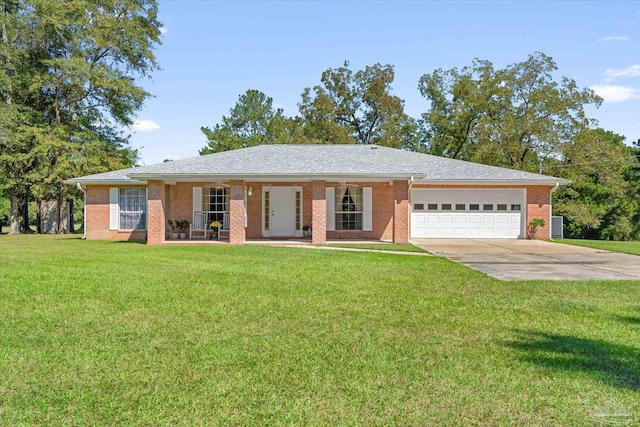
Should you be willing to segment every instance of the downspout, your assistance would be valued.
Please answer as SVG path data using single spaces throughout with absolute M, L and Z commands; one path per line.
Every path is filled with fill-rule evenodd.
M 77 182 L 77 188 L 81 191 L 82 191 L 84 196 L 83 217 L 83 235 L 82 239 L 86 241 L 86 237 L 87 229 L 86 227 L 87 223 L 87 216 L 86 197 L 87 199 L 86 191 L 79 182 L 78 184 Z
M 555 191 L 559 188 L 559 184 L 557 181 L 554 186 L 551 188 L 550 193 L 550 198 L 549 203 L 550 207 L 549 226 L 549 230 L 550 234 L 549 237 L 551 241 L 553 241 L 552 234 L 552 215 L 553 217 L 552 210 L 552 196 Z

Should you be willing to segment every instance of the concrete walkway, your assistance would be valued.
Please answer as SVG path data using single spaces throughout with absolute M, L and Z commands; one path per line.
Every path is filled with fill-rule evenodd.
M 596 249 L 542 241 L 499 239 L 416 239 L 412 243 L 434 254 L 458 262 L 502 280 L 528 280 L 533 279 L 556 280 L 598 280 L 605 279 L 628 280 L 640 280 L 640 256 L 610 252 Z

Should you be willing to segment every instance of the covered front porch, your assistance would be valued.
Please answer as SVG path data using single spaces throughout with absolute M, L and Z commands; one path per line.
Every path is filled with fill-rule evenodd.
M 148 244 L 283 244 L 323 244 L 329 242 L 383 241 L 401 243 L 408 243 L 409 193 L 408 181 L 367 181 L 335 182 L 326 180 L 290 181 L 231 180 L 187 182 L 154 180 L 148 181 L 147 211 L 148 216 L 147 239 Z M 187 240 L 169 240 L 168 220 L 187 220 L 191 225 L 187 231 Z M 219 223 L 219 235 L 222 240 L 209 240 L 213 222 Z M 193 230 L 203 228 L 207 230 L 203 233 Z

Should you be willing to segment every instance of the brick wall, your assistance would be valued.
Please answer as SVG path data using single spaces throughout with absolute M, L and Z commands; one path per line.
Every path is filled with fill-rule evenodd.
M 229 242 L 232 244 L 241 244 L 245 242 L 245 218 L 244 185 L 242 180 L 234 180 L 230 182 L 229 197 L 230 213 Z
M 86 235 L 88 240 L 99 240 L 142 241 L 146 240 L 146 231 L 131 231 L 109 230 L 109 186 L 87 186 L 86 193 Z
M 525 219 L 525 226 L 531 219 L 538 218 L 543 218 L 546 222 L 545 226 L 538 229 L 538 239 L 549 240 L 551 236 L 550 232 L 551 204 L 551 187 L 544 185 L 535 186 L 535 185 L 526 186 L 510 185 L 482 185 L 478 186 L 468 185 L 443 185 L 421 184 L 416 184 L 411 188 L 487 188 L 485 189 L 513 188 L 526 189 L 527 198 L 526 202 Z M 529 237 L 528 230 L 527 237 Z
M 398 243 L 407 243 L 409 240 L 409 205 L 408 201 L 409 189 L 407 181 L 394 181 L 393 190 L 394 201 L 393 230 L 393 242 Z
M 164 181 L 152 181 L 148 181 L 147 223 L 148 221 L 147 244 L 154 245 L 164 243 L 165 237 L 165 227 L 166 223 L 165 212 L 165 186 Z
M 326 242 L 327 238 L 326 222 L 327 218 L 326 211 L 326 181 L 313 181 L 311 194 L 312 198 L 312 244 L 321 244 Z

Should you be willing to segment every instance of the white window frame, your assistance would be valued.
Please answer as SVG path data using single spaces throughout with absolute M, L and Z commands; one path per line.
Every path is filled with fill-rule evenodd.
M 145 187 L 118 187 L 118 231 L 146 231 L 148 227 L 148 189 Z M 140 213 L 140 211 L 123 211 L 121 205 L 121 190 L 129 190 L 131 189 L 144 190 L 144 209 L 142 212 L 144 215 L 144 228 L 135 228 L 131 229 L 127 228 L 122 228 L 122 224 L 121 217 L 122 213 Z
M 335 230 L 341 232 L 364 231 L 365 216 L 364 197 L 364 187 L 356 186 L 347 186 L 345 187 L 336 187 L 335 192 L 335 204 L 334 208 L 335 222 Z M 355 196 L 360 199 L 353 202 L 357 210 L 358 205 L 360 206 L 360 210 L 348 211 L 342 211 L 343 203 L 338 199 L 345 196 L 343 194 L 344 190 L 350 191 L 351 190 L 356 190 L 357 192 Z M 348 229 L 340 228 L 340 225 L 344 222 L 339 220 L 340 215 L 351 214 L 360 215 L 360 228 Z M 358 223 L 356 220 L 356 226 Z

